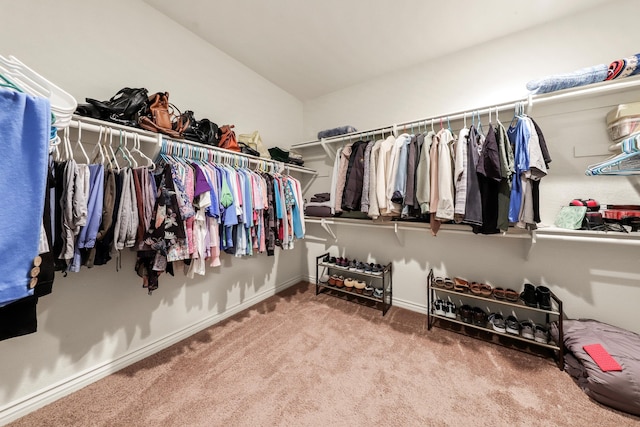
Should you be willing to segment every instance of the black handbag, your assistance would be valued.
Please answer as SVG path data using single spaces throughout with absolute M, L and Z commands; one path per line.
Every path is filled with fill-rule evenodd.
M 252 148 L 248 145 L 247 144 L 242 142 L 238 142 L 238 144 L 240 148 L 242 153 L 258 157 L 260 157 L 260 153 L 256 150 Z
M 146 114 L 149 105 L 148 92 L 146 88 L 131 88 L 125 87 L 119 91 L 111 98 L 107 101 L 101 101 L 90 98 L 86 98 L 87 102 L 96 109 L 92 113 L 95 118 L 95 111 L 97 111 L 101 119 L 127 125 L 136 125 L 139 116 Z M 83 111 L 78 111 L 81 115 Z
M 200 120 L 196 120 L 192 111 L 187 110 L 183 114 L 185 121 L 189 120 L 189 124 L 183 132 L 183 137 L 186 139 L 208 145 L 214 146 L 218 146 L 220 139 L 220 132 L 217 124 L 205 118 Z

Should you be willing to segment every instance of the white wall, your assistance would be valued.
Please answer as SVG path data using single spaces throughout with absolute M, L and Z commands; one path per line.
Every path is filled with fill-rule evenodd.
M 523 98 L 527 92 L 524 84 L 531 79 L 610 61 L 637 53 L 635 17 L 640 10 L 637 1 L 616 1 L 581 14 L 463 51 L 306 102 L 304 106 L 305 137 L 312 140 L 318 130 L 348 124 L 362 130 L 468 109 L 481 108 Z M 598 243 L 539 240 L 527 262 L 528 240 L 442 233 L 435 239 L 426 232 L 401 231 L 402 243 L 398 243 L 391 231 L 336 226 L 338 239 L 335 243 L 319 225 L 310 225 L 308 231 L 317 241 L 306 240 L 310 255 L 329 250 L 334 254 L 394 263 L 394 296 L 399 304 L 424 311 L 426 302 L 426 277 L 431 267 L 440 275 L 459 276 L 520 290 L 524 281 L 548 285 L 564 301 L 567 316 L 594 318 L 640 332 L 640 318 L 635 302 L 640 301 L 640 266 L 638 262 L 638 247 Z M 603 203 L 640 204 L 640 177 L 588 177 L 583 174 L 587 166 L 606 159 L 608 142 L 603 116 L 618 103 L 640 100 L 640 89 L 626 92 L 534 107 L 532 116 L 537 119 L 545 135 L 553 159 L 549 176 L 543 179 L 541 186 L 541 211 L 543 223 L 551 224 L 560 207 L 576 197 L 592 197 Z M 305 149 L 308 166 L 324 171 L 307 193 L 329 191 L 331 165 L 319 148 Z M 594 157 L 575 157 L 574 150 L 599 154 Z M 508 112 L 499 117 L 508 124 L 513 114 Z M 315 275 L 313 260 L 308 260 L 309 275 Z M 452 123 L 456 131 L 462 123 Z M 483 116 L 485 127 L 489 117 Z
M 148 88 L 150 92 L 169 90 L 171 101 L 179 107 L 194 110 L 197 117 L 208 117 L 219 124 L 235 123 L 239 133 L 259 129 L 267 145 L 286 145 L 301 138 L 302 106 L 299 101 L 140 1 L 63 1 L 47 2 L 32 0 L 2 3 L 3 24 L 0 28 L 0 52 L 3 56 L 14 55 L 81 101 L 86 97 L 107 99 L 123 86 Z M 52 294 L 39 300 L 38 308 L 38 333 L 0 342 L 1 365 L 0 370 L 0 424 L 46 401 L 58 392 L 64 392 L 78 386 L 78 374 L 94 379 L 161 347 L 187 331 L 193 332 L 245 306 L 274 293 L 277 287 L 287 286 L 299 281 L 305 249 L 299 244 L 296 250 L 280 252 L 274 257 L 262 255 L 241 259 L 222 254 L 222 268 L 208 269 L 206 277 L 189 280 L 178 270 L 174 279 L 164 274 L 160 279 L 160 288 L 148 297 L 133 269 L 135 254 L 124 251 L 122 270 L 116 273 L 115 261 L 67 277 L 57 274 Z

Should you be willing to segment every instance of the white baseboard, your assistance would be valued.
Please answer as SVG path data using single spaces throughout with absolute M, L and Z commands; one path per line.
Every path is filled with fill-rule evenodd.
M 420 304 L 410 301 L 400 299 L 393 297 L 392 305 L 415 312 L 427 315 L 428 311 L 426 304 Z M 307 280 L 312 283 L 316 282 L 315 276 L 303 276 L 302 280 Z
M 112 360 L 80 372 L 66 379 L 53 384 L 36 392 L 9 403 L 0 408 L 0 425 L 5 425 L 21 417 L 80 389 L 134 363 L 152 355 L 204 329 L 238 313 L 307 278 L 303 276 L 299 276 L 276 286 L 275 288 L 263 291 L 224 312 L 203 319 L 187 327 L 177 331 L 155 341 Z

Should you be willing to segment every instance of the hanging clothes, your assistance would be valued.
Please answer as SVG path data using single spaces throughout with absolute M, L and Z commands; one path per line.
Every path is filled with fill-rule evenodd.
M 481 197 L 482 217 L 482 225 L 473 227 L 474 232 L 485 234 L 494 234 L 499 232 L 498 225 L 498 203 L 499 187 L 501 179 L 501 170 L 498 144 L 496 136 L 496 131 L 490 122 L 488 132 L 485 139 L 480 155 L 477 167 L 477 174 Z
M 477 172 L 477 167 L 484 137 L 473 124 L 469 130 L 468 146 L 467 151 L 467 172 L 466 193 L 465 212 L 464 223 L 474 226 L 478 226 L 482 225 L 482 204 Z

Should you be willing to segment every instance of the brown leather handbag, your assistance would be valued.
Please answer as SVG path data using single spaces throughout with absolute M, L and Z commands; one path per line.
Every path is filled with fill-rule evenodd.
M 149 96 L 149 103 L 148 114 L 140 117 L 139 120 L 139 125 L 144 129 L 155 132 L 159 132 L 175 138 L 181 138 L 181 133 L 173 129 L 173 123 L 172 114 L 170 111 L 169 96 L 169 92 L 159 92 Z
M 220 141 L 217 147 L 237 152 L 241 152 L 241 148 L 239 147 L 235 133 L 232 129 L 234 128 L 234 125 L 223 125 L 220 129 Z

